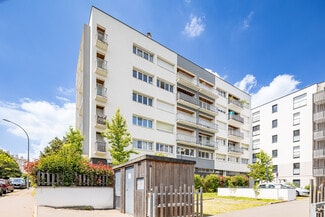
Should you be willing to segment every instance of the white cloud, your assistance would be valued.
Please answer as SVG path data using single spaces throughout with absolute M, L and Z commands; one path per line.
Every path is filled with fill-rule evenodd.
M 205 69 L 205 70 L 212 73 L 217 75 L 219 77 L 221 76 L 216 72 L 210 69 L 206 68 Z
M 297 86 L 300 82 L 296 80 L 295 79 L 293 75 L 283 74 L 284 75 L 279 75 L 273 79 L 273 80 L 268 86 L 264 86 L 259 89 L 257 93 L 252 94 L 252 108 L 263 104 L 293 92 L 297 90 Z
M 251 89 L 256 86 L 257 82 L 254 76 L 250 74 L 248 74 L 240 81 L 235 83 L 234 86 L 235 86 L 240 89 L 248 93 L 250 93 Z
M 190 21 L 186 23 L 186 25 L 184 31 L 184 32 L 187 36 L 192 38 L 200 36 L 201 34 L 204 30 L 205 26 L 203 22 L 203 18 L 202 17 L 198 17 L 193 15 L 190 16 Z
M 65 103 L 61 106 L 45 101 L 34 101 L 30 99 L 23 99 L 18 103 L 0 102 L 0 115 L 1 113 L 3 118 L 10 120 L 22 126 L 27 132 L 30 138 L 30 159 L 38 158 L 39 154 L 48 144 L 54 137 L 62 138 L 69 129 L 69 127 L 75 127 L 75 103 Z M 26 136 L 22 130 L 12 124 L 1 121 L 1 124 L 7 124 L 8 132 L 20 137 L 26 138 Z M 27 153 L 20 154 L 26 158 Z
M 244 30 L 248 29 L 250 26 L 250 24 L 252 20 L 254 13 L 255 12 L 251 11 L 250 12 L 244 19 L 241 26 L 241 29 Z

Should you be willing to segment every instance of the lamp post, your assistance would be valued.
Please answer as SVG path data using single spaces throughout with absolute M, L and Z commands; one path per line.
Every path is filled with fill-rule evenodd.
M 29 140 L 29 136 L 25 129 L 18 124 L 9 120 L 5 119 L 2 120 L 5 121 L 15 125 L 21 129 L 23 130 L 27 137 L 28 146 L 27 157 L 27 163 L 29 163 L 29 154 L 30 150 L 29 152 L 30 147 Z M 29 189 L 29 178 L 27 175 L 27 189 Z

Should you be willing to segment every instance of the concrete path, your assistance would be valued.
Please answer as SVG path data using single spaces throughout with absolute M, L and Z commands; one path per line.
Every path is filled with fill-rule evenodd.
M 299 199 L 294 201 L 278 203 L 265 206 L 262 206 L 248 209 L 231 212 L 217 215 L 214 217 L 262 217 L 260 216 L 267 217 L 309 217 L 309 198 L 305 198 L 303 199 Z

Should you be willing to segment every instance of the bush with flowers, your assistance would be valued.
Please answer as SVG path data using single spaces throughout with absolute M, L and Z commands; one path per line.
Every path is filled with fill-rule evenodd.
M 59 184 L 65 186 L 77 185 L 81 185 L 85 184 L 81 180 L 82 177 L 86 176 L 88 185 L 91 183 L 91 185 L 112 186 L 114 178 L 114 173 L 111 167 L 103 164 L 93 164 L 88 160 L 82 156 L 82 144 L 83 138 L 79 131 L 75 131 L 70 127 L 70 132 L 66 134 L 66 138 L 63 139 L 62 146 L 54 151 L 47 152 L 49 154 L 42 154 L 39 160 L 34 161 L 29 163 L 25 165 L 25 169 L 29 176 L 33 184 L 41 183 L 37 182 L 38 172 L 44 172 L 54 174 L 58 174 L 60 178 Z M 105 180 L 105 183 L 102 181 Z

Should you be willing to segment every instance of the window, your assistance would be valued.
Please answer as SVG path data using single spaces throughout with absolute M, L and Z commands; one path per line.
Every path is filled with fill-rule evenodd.
M 300 123 L 300 112 L 296 112 L 298 113 L 294 113 L 293 116 L 293 125 L 299 125 Z
M 216 141 L 217 146 L 223 145 L 224 147 L 226 144 L 226 140 L 221 138 L 217 138 Z
M 256 112 L 255 111 L 252 115 L 252 122 L 256 122 L 260 120 L 260 111 Z
M 133 117 L 132 121 L 133 125 L 142 126 L 140 127 L 150 128 L 151 130 L 152 126 L 152 122 L 154 121 L 141 117 L 140 117 L 133 115 Z
M 272 128 L 276 128 L 278 125 L 278 123 L 277 118 L 276 120 L 272 120 Z
M 202 151 L 198 151 L 198 157 L 201 158 L 205 159 L 209 159 L 213 160 L 213 153 L 211 152 Z
M 157 65 L 158 65 L 168 70 L 173 72 L 174 70 L 174 64 L 172 64 L 158 57 L 157 60 Z
M 278 165 L 273 165 L 273 173 L 278 173 Z
M 278 136 L 276 135 L 272 135 L 272 143 L 277 143 L 278 141 Z
M 174 91 L 173 92 L 174 88 L 174 85 L 168 83 L 159 79 L 157 79 L 157 87 L 161 87 L 160 88 L 170 92 L 173 93 Z
M 106 89 L 104 85 L 104 81 L 97 79 L 96 82 L 96 94 L 99 96 L 106 97 Z
M 297 142 L 300 141 L 300 130 L 298 129 L 299 130 L 294 130 L 293 133 L 293 142 Z
M 272 158 L 277 158 L 278 156 L 278 150 L 272 150 Z
M 294 109 L 307 105 L 307 93 L 306 93 L 304 94 L 303 94 L 293 98 L 293 107 Z
M 133 77 L 145 82 L 151 84 L 153 83 L 153 76 L 146 74 L 135 69 L 133 69 Z
M 195 150 L 191 148 L 189 148 L 177 147 L 177 155 L 192 157 L 195 157 Z
M 138 93 L 133 93 L 132 97 L 133 101 L 140 103 L 145 105 L 152 106 L 153 98 L 152 98 L 145 96 L 141 95 Z
M 107 61 L 105 59 L 105 55 L 100 53 L 97 53 L 97 68 L 104 69 L 102 70 L 107 70 Z
M 300 158 L 300 146 L 294 146 L 293 149 L 293 158 Z
M 300 163 L 293 163 L 293 175 L 300 175 Z
M 226 92 L 218 88 L 216 89 L 219 96 L 226 98 Z
M 165 131 L 166 132 L 173 133 L 174 131 L 174 126 L 172 124 L 161 122 L 162 121 L 157 121 L 157 125 L 156 123 L 157 127 L 156 125 L 157 130 Z
M 260 133 L 260 125 L 256 125 L 258 126 L 253 126 L 253 136 L 259 135 Z
M 272 106 L 272 113 L 276 113 L 278 110 L 278 105 L 276 104 Z
M 99 26 L 97 26 L 97 39 L 103 42 L 103 43 L 107 43 L 107 34 L 105 34 L 105 29 Z
M 141 49 L 135 46 L 133 46 L 133 53 L 151 62 L 153 62 L 153 54 L 151 54 L 148 52 L 144 51 Z
M 164 144 L 160 143 L 156 143 L 156 151 L 161 152 L 171 153 L 172 155 L 173 151 L 173 146 L 171 145 Z
M 132 144 L 133 148 L 137 149 L 146 150 L 152 151 L 153 149 L 153 142 L 149 141 L 148 141 L 133 139 L 133 140 Z
M 248 164 L 249 163 L 249 159 L 243 158 L 241 160 L 242 165 L 243 164 Z
M 255 150 L 260 149 L 260 139 L 255 139 L 257 140 L 253 140 L 252 143 L 252 149 Z

